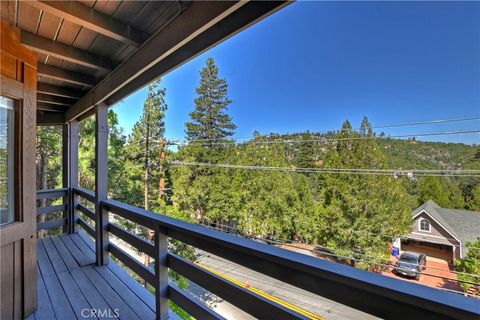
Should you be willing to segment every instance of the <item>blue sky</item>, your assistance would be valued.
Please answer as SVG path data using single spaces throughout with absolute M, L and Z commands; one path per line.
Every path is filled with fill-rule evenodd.
M 163 77 L 162 84 L 167 88 L 167 100 L 169 107 L 166 119 L 167 138 L 184 138 L 184 125 L 194 107 L 195 89 L 199 81 L 199 72 L 208 56 L 214 57 L 220 69 L 220 74 L 229 82 L 229 96 L 234 102 L 229 106 L 229 111 L 238 127 L 236 137 L 250 136 L 255 129 L 263 133 L 277 132 L 320 131 L 339 128 L 345 119 L 350 119 L 356 127 L 366 114 L 374 125 L 480 115 L 480 2 L 339 2 L 297 2 L 222 43 Z M 120 124 L 128 135 L 142 111 L 147 89 L 141 89 L 113 108 L 119 115 Z M 384 130 L 392 135 L 443 131 L 480 129 L 480 121 L 390 129 Z M 480 134 L 476 134 L 430 138 L 433 140 L 480 143 Z

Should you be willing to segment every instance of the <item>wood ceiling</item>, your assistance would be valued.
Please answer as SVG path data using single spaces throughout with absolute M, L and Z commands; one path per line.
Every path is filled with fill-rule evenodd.
M 19 29 L 22 44 L 34 50 L 38 54 L 37 124 L 60 124 L 87 116 L 93 112 L 94 106 L 102 103 L 112 105 L 155 79 L 256 22 L 287 5 L 289 1 L 108 1 L 104 0 L 56 1 L 36 1 L 0 0 L 0 17 Z
M 63 112 L 73 104 L 134 52 L 153 34 L 165 26 L 188 6 L 188 2 L 172 1 L 30 1 L 2 1 L 0 9 L 2 18 L 21 30 L 21 43 L 38 53 L 38 110 Z

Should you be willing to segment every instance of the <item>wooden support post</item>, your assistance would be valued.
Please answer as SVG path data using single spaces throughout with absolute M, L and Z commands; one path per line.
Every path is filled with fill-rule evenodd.
M 79 176 L 78 171 L 79 159 L 79 153 L 80 125 L 78 120 L 73 120 L 69 122 L 69 129 L 70 137 L 69 150 L 70 158 L 69 171 L 70 187 L 69 191 L 70 195 L 70 202 L 71 228 L 71 233 L 76 233 L 78 230 L 78 226 L 77 221 L 79 216 L 78 213 L 77 205 L 79 201 L 79 196 L 73 193 L 72 188 L 79 186 Z
M 157 225 L 155 227 L 155 233 L 154 237 L 155 241 L 155 278 L 156 284 L 155 288 L 156 308 L 156 318 L 161 320 L 168 319 L 168 270 L 167 265 L 168 243 L 168 238 L 166 234 L 166 229 Z
M 96 219 L 95 223 L 96 237 L 96 265 L 103 265 L 108 264 L 109 259 L 108 250 L 109 243 L 107 227 L 108 223 L 108 212 L 102 209 L 101 202 L 102 201 L 107 199 L 108 187 L 108 106 L 104 104 L 100 104 L 95 107 L 96 126 L 95 130 L 96 135 L 95 144 L 95 215 Z
M 63 125 L 62 130 L 62 173 L 63 187 L 68 189 L 68 193 L 66 198 L 64 198 L 64 203 L 68 205 L 67 212 L 68 212 L 66 216 L 68 219 L 67 229 L 64 228 L 64 232 L 73 233 L 77 232 L 77 227 L 76 223 L 78 216 L 78 211 L 76 208 L 78 201 L 78 196 L 74 195 L 71 188 L 78 186 L 78 155 L 79 133 L 79 123 L 77 120 L 73 120 L 68 123 Z
M 69 188 L 69 145 L 70 141 L 69 136 L 69 125 L 65 123 L 62 127 L 62 188 Z M 63 233 L 70 233 L 72 221 L 70 213 L 70 195 L 69 197 L 70 192 L 67 192 L 66 196 L 63 199 L 63 203 L 67 205 L 67 209 L 63 213 L 63 218 L 67 218 L 67 224 L 63 226 Z

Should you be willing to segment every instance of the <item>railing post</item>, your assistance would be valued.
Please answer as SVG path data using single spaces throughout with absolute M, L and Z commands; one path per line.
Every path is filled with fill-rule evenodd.
M 75 205 L 78 203 L 78 196 L 73 195 L 72 188 L 78 186 L 78 155 L 79 133 L 79 123 L 77 120 L 73 120 L 63 125 L 62 132 L 62 173 L 63 187 L 68 189 L 67 197 L 64 198 L 64 203 L 68 204 L 68 214 L 66 214 L 68 221 L 67 229 L 64 228 L 64 232 L 75 233 L 77 230 L 76 222 L 78 217 L 78 212 Z
M 108 213 L 106 210 L 102 209 L 101 202 L 107 199 L 108 187 L 108 106 L 104 104 L 100 104 L 95 107 L 96 126 L 95 129 L 95 215 L 96 219 L 95 223 L 96 237 L 95 241 L 96 245 L 96 265 L 103 265 L 108 264 L 109 258 L 108 250 L 109 242 L 107 227 L 108 223 Z
M 155 254 L 154 258 L 155 262 L 155 281 L 156 279 L 155 287 L 156 309 L 156 318 L 161 320 L 168 319 L 168 275 L 167 262 L 168 244 L 168 240 L 165 229 L 157 224 L 155 228 L 155 234 L 154 238 L 155 244 Z

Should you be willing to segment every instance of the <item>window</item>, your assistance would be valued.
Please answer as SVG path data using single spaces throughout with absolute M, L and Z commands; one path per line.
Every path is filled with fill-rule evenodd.
M 421 231 L 430 232 L 430 222 L 426 219 L 421 219 L 419 222 L 419 230 Z
M 14 221 L 14 100 L 6 97 L 0 96 L 0 225 L 6 224 Z

